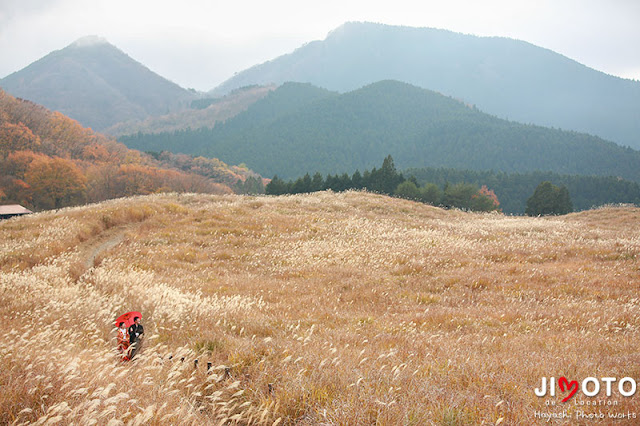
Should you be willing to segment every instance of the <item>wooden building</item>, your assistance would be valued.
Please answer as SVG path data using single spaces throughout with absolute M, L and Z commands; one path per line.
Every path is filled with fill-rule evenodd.
M 15 216 L 19 216 L 32 213 L 33 212 L 21 206 L 22 205 L 0 205 L 0 220 L 10 218 Z

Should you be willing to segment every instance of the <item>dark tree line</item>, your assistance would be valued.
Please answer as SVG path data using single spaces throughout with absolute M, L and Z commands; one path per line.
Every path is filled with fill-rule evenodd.
M 325 190 L 331 190 L 337 192 L 353 189 L 365 189 L 375 192 L 392 195 L 397 187 L 405 180 L 404 176 L 396 170 L 393 158 L 389 155 L 384 160 L 381 169 L 374 168 L 370 171 L 366 170 L 362 175 L 358 170 L 350 176 L 346 173 L 333 175 L 329 174 L 324 179 L 318 171 L 312 176 L 308 173 L 294 181 L 285 181 L 281 179 L 276 175 L 265 189 L 266 194 L 275 195 L 307 193 Z
M 508 173 L 493 171 L 460 170 L 445 168 L 404 169 L 405 174 L 415 176 L 420 184 L 424 184 L 429 182 L 441 187 L 447 184 L 455 184 L 465 182 L 474 184 L 478 186 L 485 185 L 493 189 L 500 199 L 502 211 L 508 214 L 524 214 L 528 200 L 541 182 L 549 181 L 558 186 L 564 186 L 568 190 L 573 205 L 573 209 L 578 211 L 585 210 L 602 205 L 624 203 L 640 205 L 640 187 L 638 183 L 612 176 L 598 176 L 570 175 L 539 171 L 526 173 Z
M 491 211 L 499 209 L 499 202 L 496 194 L 485 186 L 479 189 L 476 185 L 467 183 L 446 184 L 442 190 L 435 184 L 426 184 L 421 187 L 413 176 L 407 179 L 396 169 L 393 158 L 389 155 L 384 160 L 382 165 L 379 169 L 374 167 L 371 171 L 365 170 L 362 174 L 358 170 L 351 175 L 346 173 L 333 175 L 329 174 L 324 178 L 318 171 L 312 176 L 308 173 L 295 180 L 284 181 L 276 175 L 265 188 L 265 194 L 270 195 L 277 195 L 307 193 L 328 190 L 339 192 L 352 189 L 358 190 L 365 189 L 369 191 L 413 200 L 449 208 L 459 208 L 476 211 Z

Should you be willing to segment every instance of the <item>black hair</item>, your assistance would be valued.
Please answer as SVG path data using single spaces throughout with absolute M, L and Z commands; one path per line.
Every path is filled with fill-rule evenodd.
M 120 327 L 124 325 L 124 322 L 121 322 L 117 325 Z
M 137 316 L 135 317 L 134 318 L 134 322 L 139 319 L 141 318 Z

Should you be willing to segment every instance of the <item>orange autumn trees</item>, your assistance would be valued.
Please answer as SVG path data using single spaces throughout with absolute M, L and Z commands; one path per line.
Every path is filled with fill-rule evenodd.
M 21 204 L 27 206 L 33 206 L 32 200 L 33 196 L 33 192 L 31 186 L 26 181 L 26 175 L 30 168 L 32 163 L 41 163 L 48 161 L 49 157 L 43 154 L 38 154 L 31 151 L 15 151 L 6 156 L 5 160 L 1 164 L 2 176 L 0 176 L 0 188 L 4 194 L 0 201 L 6 201 Z
M 72 161 L 58 157 L 54 157 L 41 161 L 35 161 L 30 164 L 25 176 L 24 180 L 30 187 L 32 195 L 32 203 L 42 209 L 60 208 L 66 206 L 79 204 L 85 202 L 86 198 L 86 185 L 87 179 L 77 165 Z
M 6 200 L 29 206 L 37 206 L 41 209 L 49 209 L 78 204 L 85 202 L 86 178 L 74 161 L 57 157 L 53 157 L 28 151 L 17 151 L 8 155 L 3 164 L 3 175 L 0 179 L 0 187 Z
M 40 138 L 33 133 L 27 126 L 20 122 L 16 124 L 6 121 L 4 121 L 0 126 L 0 156 L 5 156 L 14 151 L 38 149 L 40 143 Z
M 500 203 L 497 196 L 494 191 L 489 189 L 486 185 L 482 185 L 478 192 L 472 196 L 472 204 L 477 204 L 478 210 L 485 211 L 500 211 Z
M 231 193 L 230 186 L 238 176 L 236 168 L 231 168 L 218 160 L 214 161 L 216 173 L 212 173 L 213 168 L 194 167 L 194 160 L 187 161 L 189 167 L 165 159 L 159 160 L 135 150 L 130 149 L 114 140 L 83 127 L 76 121 L 58 112 L 52 112 L 41 106 L 12 96 L 0 90 L 0 203 L 17 203 L 36 210 L 56 208 L 90 202 L 95 202 L 118 197 L 159 192 L 186 192 Z

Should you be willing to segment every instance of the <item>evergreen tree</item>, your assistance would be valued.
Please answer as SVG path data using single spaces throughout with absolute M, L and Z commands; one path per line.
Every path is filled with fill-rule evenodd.
M 573 211 L 573 204 L 568 190 L 564 185 L 561 186 L 558 195 L 557 193 L 556 203 L 555 207 L 558 214 L 567 214 Z
M 537 186 L 532 196 L 527 201 L 527 206 L 525 212 L 528 216 L 551 215 L 557 215 L 566 214 L 574 210 L 573 208 L 569 193 L 566 187 L 559 187 L 553 184 L 549 181 L 544 181 Z
M 478 188 L 472 184 L 464 183 L 459 183 L 446 186 L 443 195 L 442 204 L 446 207 L 454 207 L 468 210 L 472 209 L 472 202 L 473 196 L 477 194 Z
M 419 189 L 415 183 L 410 180 L 406 180 L 397 186 L 396 190 L 394 191 L 394 195 L 398 197 L 407 199 L 412 200 L 421 200 L 421 193 Z
M 337 176 L 335 177 L 330 174 L 328 174 L 325 180 L 324 187 L 327 190 L 338 191 L 339 184 Z
M 312 179 L 308 173 L 303 177 L 297 179 L 293 185 L 290 192 L 294 194 L 304 193 L 308 193 L 312 192 Z
M 363 188 L 363 178 L 359 170 L 356 170 L 352 176 L 351 180 L 352 182 L 352 188 L 358 190 Z
M 436 184 L 430 183 L 426 183 L 420 190 L 420 200 L 425 203 L 433 205 L 439 205 L 442 195 L 442 194 L 439 188 Z
M 289 188 L 286 182 L 285 182 L 276 175 L 275 175 L 269 184 L 266 185 L 265 190 L 266 195 L 280 195 L 284 194 L 289 193 Z
M 365 170 L 362 176 L 361 183 L 361 189 L 369 189 L 371 180 L 371 172 L 368 171 L 370 170 Z
M 314 192 L 320 191 L 324 189 L 325 182 L 322 176 L 319 172 L 316 172 L 313 177 L 312 179 L 311 186 L 311 191 Z
M 381 180 L 381 192 L 391 195 L 398 186 L 398 185 L 404 181 L 404 177 L 400 174 L 398 174 L 395 165 L 393 158 L 389 154 L 384 160 L 382 166 L 380 170 Z
M 352 188 L 352 181 L 348 174 L 347 173 L 343 173 L 342 175 L 338 177 L 338 181 L 339 191 L 345 191 Z
M 244 183 L 240 178 L 233 187 L 234 192 L 238 194 L 261 194 L 265 193 L 265 189 L 261 178 L 249 176 L 245 179 Z
M 381 192 L 382 188 L 381 179 L 381 174 L 375 166 L 369 173 L 365 172 L 366 179 L 364 183 L 364 187 L 369 191 L 376 192 Z

